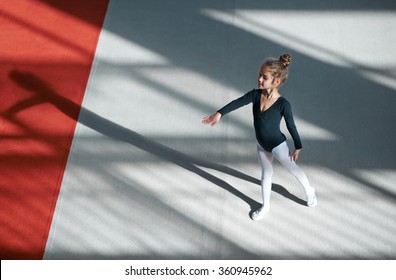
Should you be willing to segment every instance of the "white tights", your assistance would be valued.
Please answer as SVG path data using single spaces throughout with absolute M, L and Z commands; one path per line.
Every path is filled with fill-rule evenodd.
M 274 156 L 291 174 L 293 174 L 302 185 L 304 187 L 307 197 L 312 194 L 314 190 L 311 186 L 305 174 L 291 158 L 288 147 L 286 141 L 275 147 L 270 153 L 266 151 L 260 146 L 262 145 L 257 144 L 257 148 L 259 157 L 259 161 L 262 168 L 262 177 L 261 181 L 263 202 L 263 210 L 270 210 L 270 197 L 272 185 L 273 166 L 272 164 Z

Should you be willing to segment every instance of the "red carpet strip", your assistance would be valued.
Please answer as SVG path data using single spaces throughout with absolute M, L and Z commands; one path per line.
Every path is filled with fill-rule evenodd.
M 81 106 L 96 48 L 109 0 L 41 0 L 0 0 L 0 180 L 0 259 L 42 259 L 70 148 L 79 112 L 79 107 L 73 106 L 74 110 L 67 116 L 53 104 L 52 92 Z

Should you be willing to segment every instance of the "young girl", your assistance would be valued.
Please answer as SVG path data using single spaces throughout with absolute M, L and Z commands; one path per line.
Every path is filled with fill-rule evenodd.
M 260 208 L 251 213 L 252 220 L 260 220 L 270 209 L 270 196 L 272 184 L 273 167 L 272 164 L 274 157 L 297 178 L 304 188 L 307 198 L 307 205 L 314 208 L 317 204 L 317 201 L 314 188 L 312 188 L 304 172 L 297 166 L 296 162 L 302 147 L 301 141 L 297 130 L 294 121 L 290 103 L 282 96 L 278 90 L 288 77 L 288 67 L 291 62 L 291 58 L 289 54 L 284 54 L 278 59 L 270 58 L 261 67 L 258 78 L 258 85 L 259 89 L 254 89 L 243 96 L 231 102 L 212 115 L 205 117 L 202 122 L 214 126 L 219 122 L 221 117 L 230 112 L 248 104 L 253 102 L 253 109 L 254 125 L 257 142 L 257 148 L 260 162 L 262 169 L 262 177 L 261 181 L 263 204 Z M 284 117 L 288 130 L 292 137 L 294 143 L 295 149 L 291 154 L 286 142 L 286 137 L 280 130 L 280 122 L 282 117 Z

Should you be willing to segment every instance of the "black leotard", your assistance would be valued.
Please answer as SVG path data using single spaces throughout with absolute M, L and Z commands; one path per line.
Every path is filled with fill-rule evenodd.
M 296 149 L 301 149 L 302 147 L 301 141 L 295 124 L 290 103 L 283 97 L 279 97 L 272 106 L 262 112 L 260 108 L 261 93 L 261 89 L 253 89 L 241 97 L 229 103 L 219 110 L 217 111 L 223 116 L 230 112 L 248 104 L 253 102 L 254 127 L 257 141 L 266 151 L 271 152 L 273 148 L 274 148 L 286 140 L 285 136 L 280 129 L 280 122 L 282 117 L 284 117 L 287 128 L 292 137 Z

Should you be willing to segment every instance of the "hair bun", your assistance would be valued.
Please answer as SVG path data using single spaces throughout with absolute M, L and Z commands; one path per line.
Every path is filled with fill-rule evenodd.
M 280 56 L 279 60 L 282 67 L 287 68 L 291 62 L 291 56 L 288 54 L 284 54 Z

